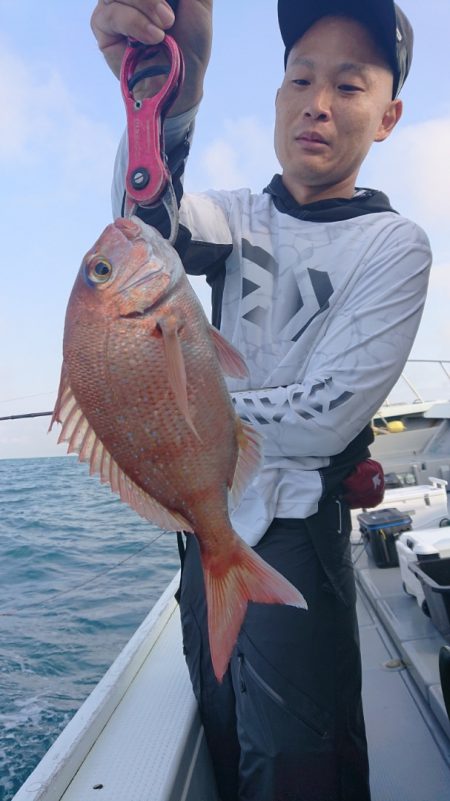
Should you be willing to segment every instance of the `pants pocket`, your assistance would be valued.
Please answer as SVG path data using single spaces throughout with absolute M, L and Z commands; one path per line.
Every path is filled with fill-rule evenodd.
M 249 680 L 253 682 L 258 687 L 260 692 L 283 712 L 295 719 L 320 738 L 324 738 L 328 736 L 327 725 L 327 716 L 309 699 L 304 695 L 300 702 L 294 706 L 289 704 L 284 696 L 278 692 L 261 676 L 244 655 L 238 654 L 240 682 L 240 688 L 241 692 L 247 692 L 247 688 Z
M 254 729 L 253 734 L 266 740 L 284 741 L 284 747 L 297 747 L 300 740 L 305 740 L 309 747 L 313 742 L 313 749 L 320 748 L 322 742 L 330 740 L 332 727 L 332 717 L 327 711 L 320 708 L 315 701 L 290 684 L 286 684 L 282 676 L 278 675 L 267 662 L 261 670 L 261 666 L 255 667 L 247 654 L 238 651 L 235 664 L 237 703 L 241 706 L 246 724 Z
M 258 663 L 258 670 L 245 653 L 238 652 L 232 668 L 236 669 L 235 685 L 239 739 L 241 748 L 240 769 L 240 800 L 245 801 L 330 801 L 338 801 L 338 784 L 337 763 L 331 716 L 311 699 L 296 688 L 286 685 L 282 676 L 274 676 L 270 665 Z

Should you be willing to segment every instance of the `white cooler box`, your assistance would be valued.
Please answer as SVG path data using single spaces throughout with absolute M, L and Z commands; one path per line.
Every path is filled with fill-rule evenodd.
M 406 592 L 416 597 L 418 603 L 421 608 L 425 598 L 422 586 L 419 580 L 409 568 L 409 564 L 432 558 L 450 558 L 450 527 L 437 527 L 439 528 L 417 529 L 404 532 L 399 536 L 395 543 L 399 559 L 399 563 L 403 587 Z
M 445 524 L 449 516 L 447 501 L 446 480 L 430 477 L 430 484 L 410 486 L 386 490 L 383 501 L 375 509 L 396 508 L 400 513 L 410 515 L 413 529 L 419 529 L 437 527 Z M 357 542 L 362 538 L 357 517 L 364 509 L 351 510 L 352 524 L 352 541 Z

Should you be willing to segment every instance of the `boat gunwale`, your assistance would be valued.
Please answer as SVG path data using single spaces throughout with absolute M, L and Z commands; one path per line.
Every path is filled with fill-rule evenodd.
M 117 657 L 35 768 L 14 796 L 12 801 L 41 801 L 59 801 L 86 757 L 113 714 L 177 608 L 177 604 L 174 595 L 179 583 L 181 574 L 177 573 L 153 607 Z

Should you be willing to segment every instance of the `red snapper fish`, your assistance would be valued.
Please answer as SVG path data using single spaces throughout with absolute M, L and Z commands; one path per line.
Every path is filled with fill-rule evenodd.
M 220 682 L 226 669 L 249 602 L 280 603 L 306 608 L 306 602 L 299 591 L 261 558 L 233 531 L 229 516 L 229 493 L 235 503 L 261 461 L 259 435 L 236 415 L 222 373 L 243 378 L 248 372 L 240 354 L 210 325 L 187 278 L 177 253 L 157 231 L 134 217 L 111 223 L 85 256 L 74 285 L 66 311 L 61 382 L 52 421 L 63 424 L 58 441 L 68 442 L 68 452 L 78 452 L 80 461 L 90 462 L 90 469 L 140 515 L 163 529 L 195 533 L 199 543 L 206 591 L 210 648 L 215 675 Z

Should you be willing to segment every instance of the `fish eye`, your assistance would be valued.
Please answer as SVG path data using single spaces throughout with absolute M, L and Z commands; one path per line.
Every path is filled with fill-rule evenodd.
M 106 259 L 102 257 L 95 257 L 86 266 L 85 270 L 86 280 L 92 285 L 97 284 L 105 284 L 111 278 L 113 271 L 111 263 Z

